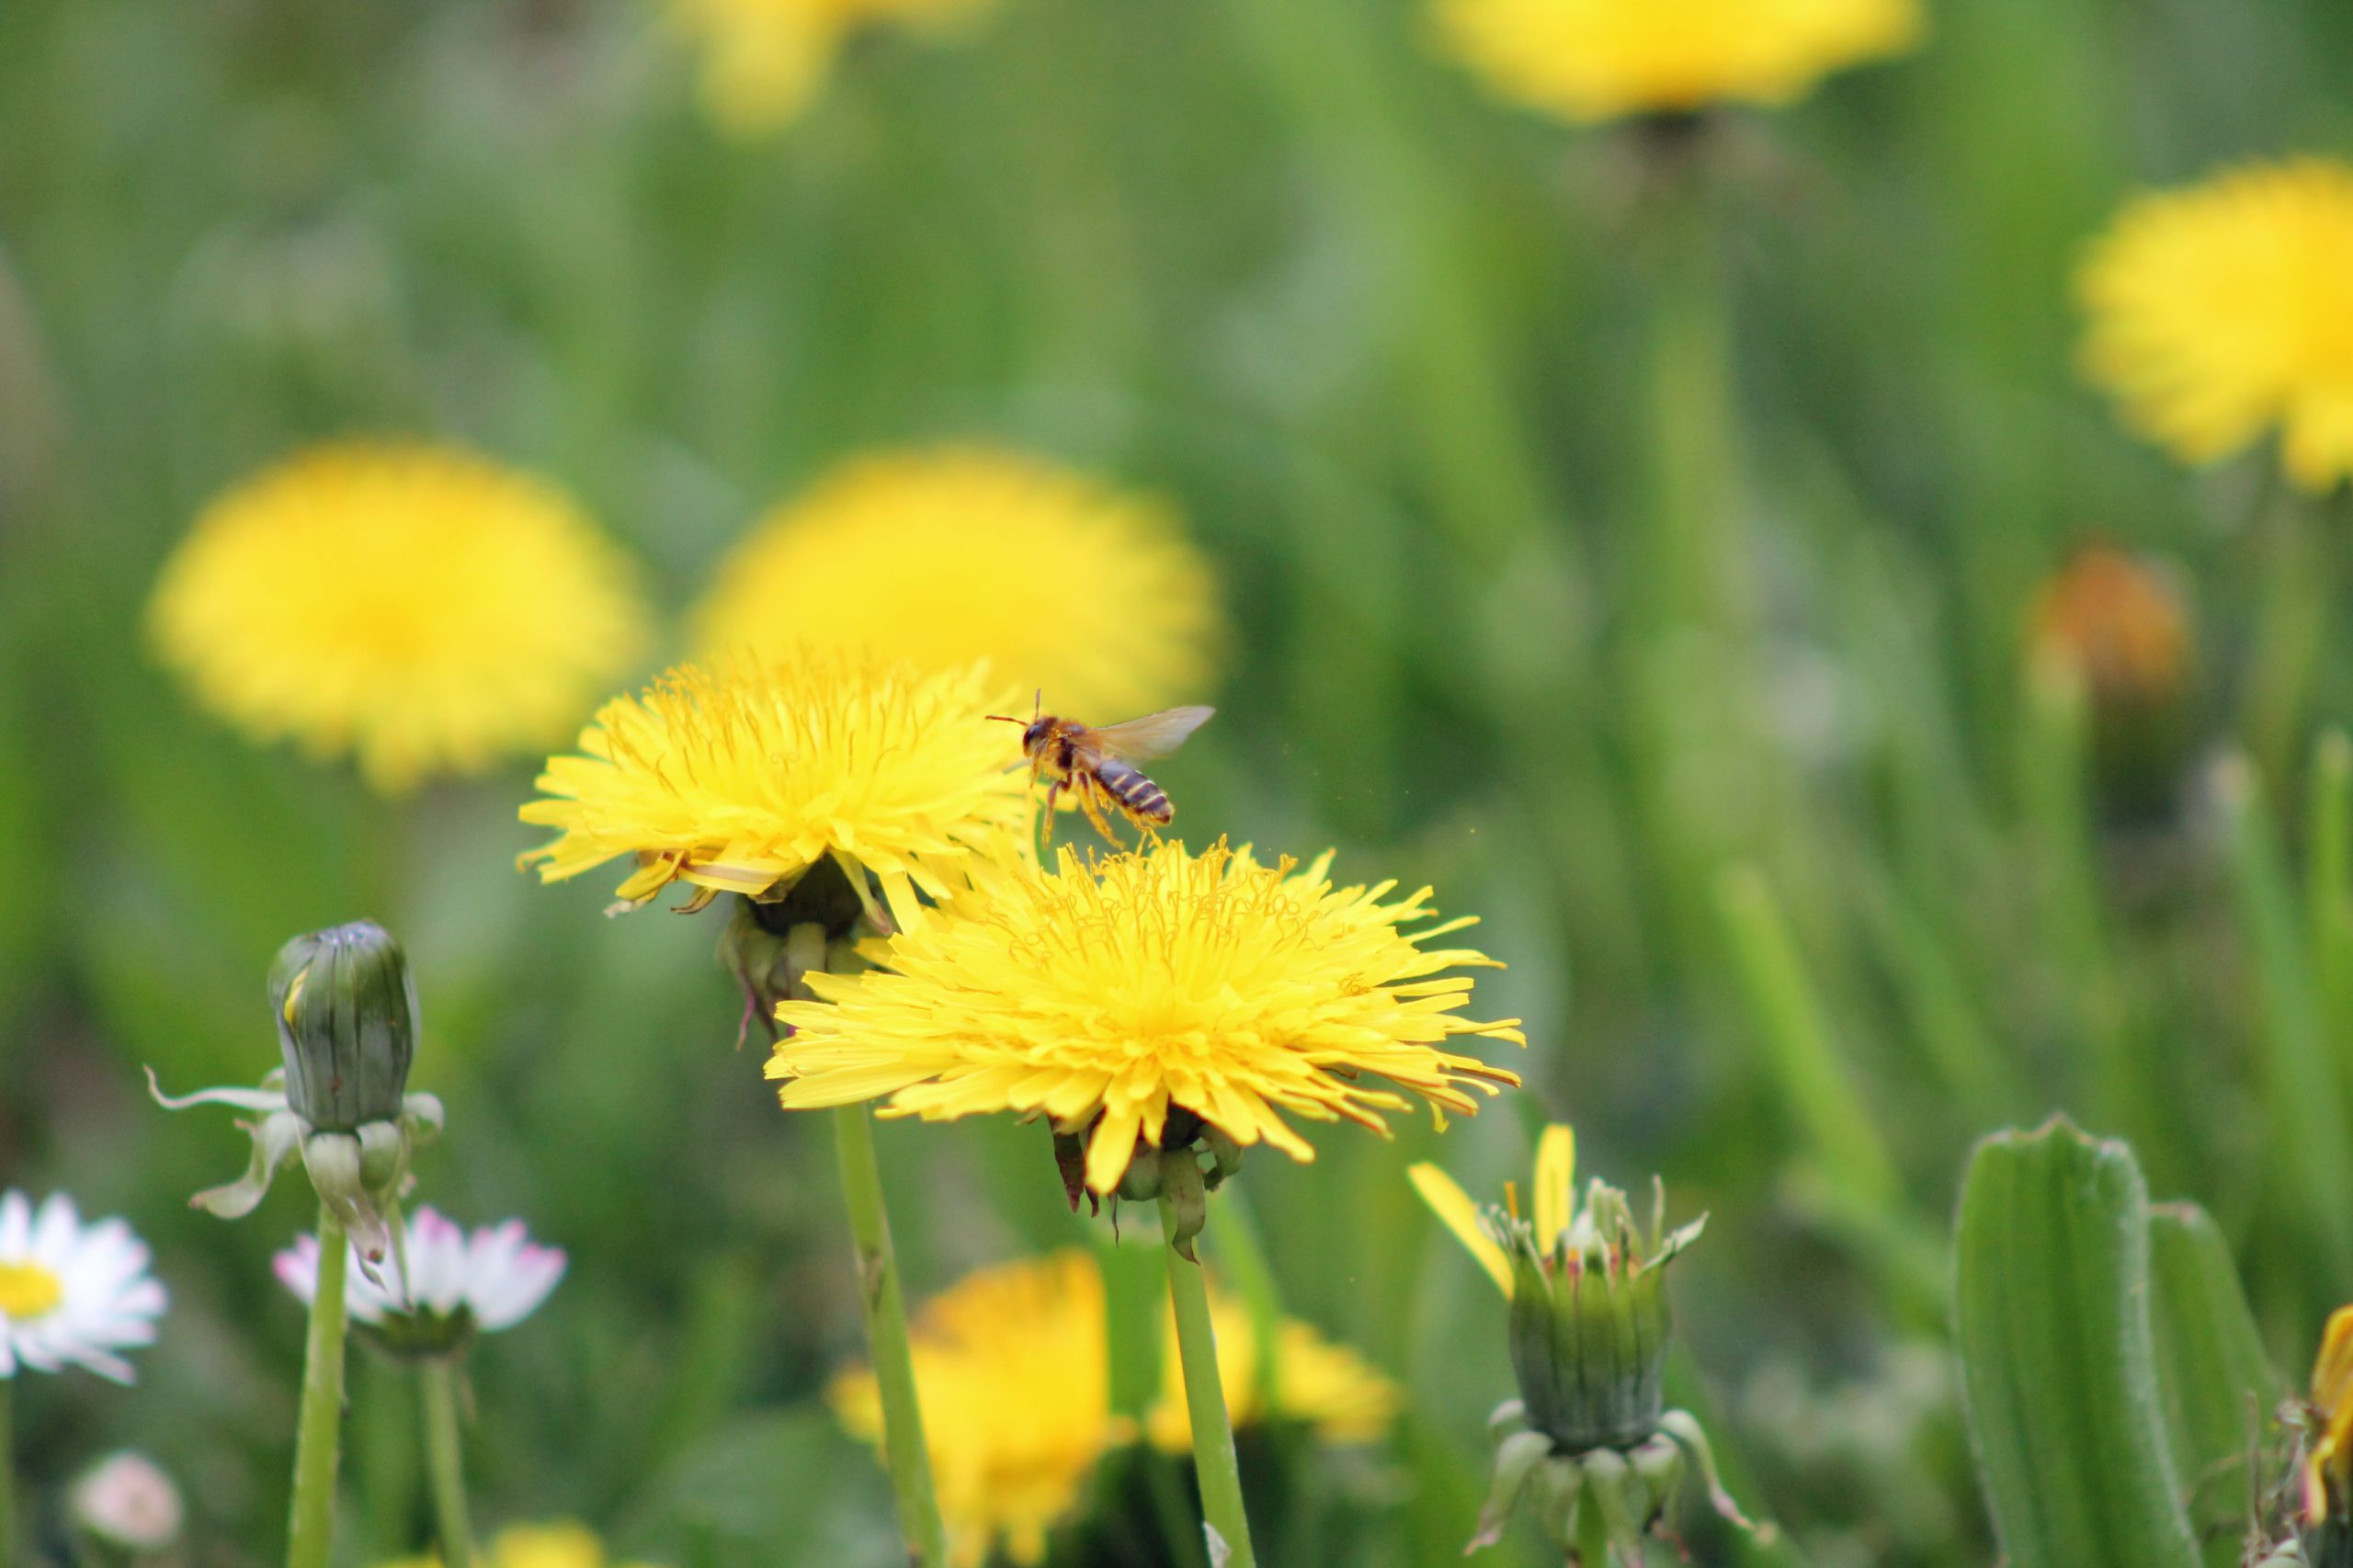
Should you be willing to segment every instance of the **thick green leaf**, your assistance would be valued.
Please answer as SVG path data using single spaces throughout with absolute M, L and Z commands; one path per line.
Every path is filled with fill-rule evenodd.
M 2148 1212 L 2143 1181 L 2127 1146 L 2087 1137 L 2062 1119 L 2035 1133 L 2005 1132 L 1981 1142 L 1971 1163 L 1959 1213 L 1956 1323 L 1972 1434 L 1995 1527 L 2012 1568 L 2197 1568 L 2200 1560 L 2169 1452 L 2163 1399 L 2155 1371 L 2149 1303 Z
M 2156 1362 L 2171 1447 L 2193 1523 L 2203 1541 L 2209 1568 L 2230 1568 L 2242 1555 L 2237 1523 L 2245 1515 L 2247 1483 L 2245 1468 L 2253 1437 L 2282 1393 L 2243 1293 L 2230 1248 L 2211 1218 L 2194 1204 L 2166 1204 L 2151 1209 L 2149 1219 L 2151 1313 Z

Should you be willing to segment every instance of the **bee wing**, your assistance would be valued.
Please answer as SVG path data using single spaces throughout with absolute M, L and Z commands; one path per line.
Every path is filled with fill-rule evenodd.
M 1125 758 L 1140 761 L 1163 756 L 1175 750 L 1216 711 L 1210 706 L 1188 706 L 1170 709 L 1131 721 L 1093 730 L 1092 736 L 1097 746 Z

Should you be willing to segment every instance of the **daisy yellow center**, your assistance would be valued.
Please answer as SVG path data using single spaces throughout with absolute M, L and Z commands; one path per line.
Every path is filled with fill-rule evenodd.
M 55 1310 L 64 1299 L 62 1281 L 49 1269 L 38 1264 L 27 1262 L 0 1262 L 0 1316 L 21 1321 L 39 1318 Z

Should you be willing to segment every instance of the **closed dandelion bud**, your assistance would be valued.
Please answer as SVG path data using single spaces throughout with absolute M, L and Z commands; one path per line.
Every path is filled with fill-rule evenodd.
M 1508 1349 L 1521 1397 L 1500 1406 L 1490 1425 L 1497 1458 L 1472 1549 L 1496 1543 L 1515 1512 L 1524 1508 L 1572 1559 L 1596 1568 L 1611 1559 L 1639 1563 L 1643 1536 L 1665 1526 L 1688 1475 L 1696 1468 L 1716 1512 L 1744 1528 L 1751 1528 L 1721 1485 L 1707 1438 L 1694 1417 L 1664 1405 L 1664 1377 L 1672 1324 L 1664 1284 L 1665 1267 L 1701 1233 L 1704 1219 L 1671 1232 L 1665 1227 L 1665 1194 L 1657 1187 L 1648 1225 L 1638 1225 L 1623 1192 L 1595 1180 L 1580 1203 L 1574 1184 L 1574 1139 L 1568 1128 L 1555 1125 L 1540 1141 L 1530 1217 L 1523 1219 L 1518 1203 L 1482 1210 L 1444 1172 L 1426 1164 L 1410 1172 L 1416 1187 L 1508 1298 Z
M 377 924 L 362 920 L 298 937 L 282 947 L 269 976 L 269 994 L 280 1041 L 289 1106 L 316 1132 L 348 1132 L 369 1122 L 398 1120 L 412 1060 L 418 1009 L 414 983 L 400 945 Z
M 1596 1182 L 1574 1228 L 1540 1239 L 1532 1226 L 1506 1215 L 1491 1218 L 1491 1233 L 1510 1256 L 1513 1290 L 1509 1315 L 1511 1358 L 1528 1422 L 1571 1451 L 1638 1444 L 1654 1432 L 1662 1411 L 1664 1370 L 1671 1324 L 1663 1281 L 1665 1266 L 1698 1233 L 1698 1223 L 1670 1236 L 1637 1232 L 1622 1194 Z
M 210 1104 L 232 1106 L 255 1117 L 239 1124 L 251 1141 L 250 1163 L 237 1180 L 194 1195 L 191 1204 L 228 1220 L 252 1212 L 281 1170 L 299 1158 L 319 1198 L 348 1231 L 368 1273 L 381 1260 L 392 1238 L 385 1213 L 401 1193 L 414 1143 L 439 1134 L 445 1117 L 433 1095 L 405 1092 L 419 1014 L 415 986 L 398 942 L 375 923 L 361 921 L 297 937 L 282 948 L 269 973 L 268 991 L 283 1062 L 255 1088 L 214 1087 L 176 1097 L 165 1095 L 151 1068 L 150 1093 L 167 1110 Z

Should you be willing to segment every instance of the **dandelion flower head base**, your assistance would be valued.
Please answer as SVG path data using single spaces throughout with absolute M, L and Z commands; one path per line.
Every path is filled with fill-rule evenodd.
M 1453 1037 L 1471 1034 L 1525 1043 L 1515 1020 L 1485 1023 L 1461 1017 L 1473 981 L 1448 970 L 1498 966 L 1479 951 L 1427 945 L 1471 922 L 1461 919 L 1407 931 L 1431 915 L 1427 890 L 1392 900 L 1395 884 L 1334 888 L 1326 854 L 1309 866 L 1267 865 L 1222 843 L 1197 856 L 1174 841 L 1091 863 L 1063 848 L 1051 871 L 1022 869 L 989 880 L 922 926 L 864 949 L 877 969 L 857 977 L 811 976 L 815 1000 L 784 1003 L 776 1016 L 792 1030 L 767 1065 L 787 1109 L 887 1099 L 883 1113 L 940 1120 L 997 1110 L 1046 1118 L 1059 1133 L 1085 1137 L 1085 1186 L 1098 1195 L 1115 1190 L 1138 1147 L 1166 1145 L 1176 1111 L 1188 1111 L 1243 1149 L 1263 1142 L 1303 1161 L 1314 1152 L 1285 1118 L 1353 1121 L 1378 1131 L 1416 1094 L 1437 1112 L 1469 1112 L 1517 1075 L 1442 1048 Z

